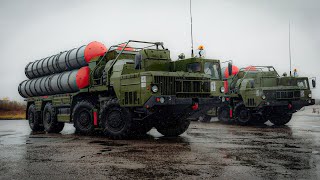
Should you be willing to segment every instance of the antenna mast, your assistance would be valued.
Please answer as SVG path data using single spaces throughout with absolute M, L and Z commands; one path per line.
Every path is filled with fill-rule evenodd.
M 292 69 L 291 64 L 291 38 L 290 25 L 290 20 L 289 23 L 289 53 L 290 67 L 290 78 L 292 74 L 291 67 Z
M 190 0 L 190 14 L 191 28 L 190 26 L 191 30 L 191 57 L 194 57 L 193 42 L 193 34 L 192 19 L 192 5 L 191 1 L 193 0 Z

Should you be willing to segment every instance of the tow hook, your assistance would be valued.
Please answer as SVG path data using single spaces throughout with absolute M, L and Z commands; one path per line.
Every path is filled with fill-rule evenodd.
M 194 103 L 194 105 L 192 105 L 192 110 L 197 110 L 199 108 L 199 104 L 198 103 Z

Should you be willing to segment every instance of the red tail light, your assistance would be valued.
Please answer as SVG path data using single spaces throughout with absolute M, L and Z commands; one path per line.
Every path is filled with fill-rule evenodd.
M 197 110 L 199 107 L 198 103 L 196 103 L 192 106 L 192 110 Z

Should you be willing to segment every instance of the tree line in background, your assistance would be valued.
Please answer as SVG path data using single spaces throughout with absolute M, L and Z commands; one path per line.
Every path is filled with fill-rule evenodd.
M 2 98 L 0 101 L 0 111 L 24 111 L 26 108 L 26 104 L 24 103 L 19 102 L 15 101 L 12 101 L 7 98 Z
M 25 119 L 25 117 L 26 103 L 22 102 L 12 101 L 8 99 L 10 98 L 4 98 L 0 99 L 0 119 L 6 120 L 13 119 Z

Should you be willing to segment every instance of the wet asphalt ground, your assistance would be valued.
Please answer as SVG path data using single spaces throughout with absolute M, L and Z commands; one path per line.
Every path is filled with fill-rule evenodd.
M 188 131 L 178 138 L 164 138 L 154 129 L 150 131 L 146 137 L 134 140 L 111 140 L 99 135 L 91 136 L 82 136 L 75 134 L 73 125 L 67 124 L 61 134 L 47 134 L 41 133 L 33 134 L 28 127 L 28 122 L 23 120 L 11 121 L 0 121 L 0 179 L 139 179 L 252 179 L 320 179 L 320 118 L 309 116 L 294 116 L 292 121 L 286 126 L 276 127 L 270 125 L 243 127 L 235 125 L 228 125 L 217 122 L 206 123 L 192 122 Z

